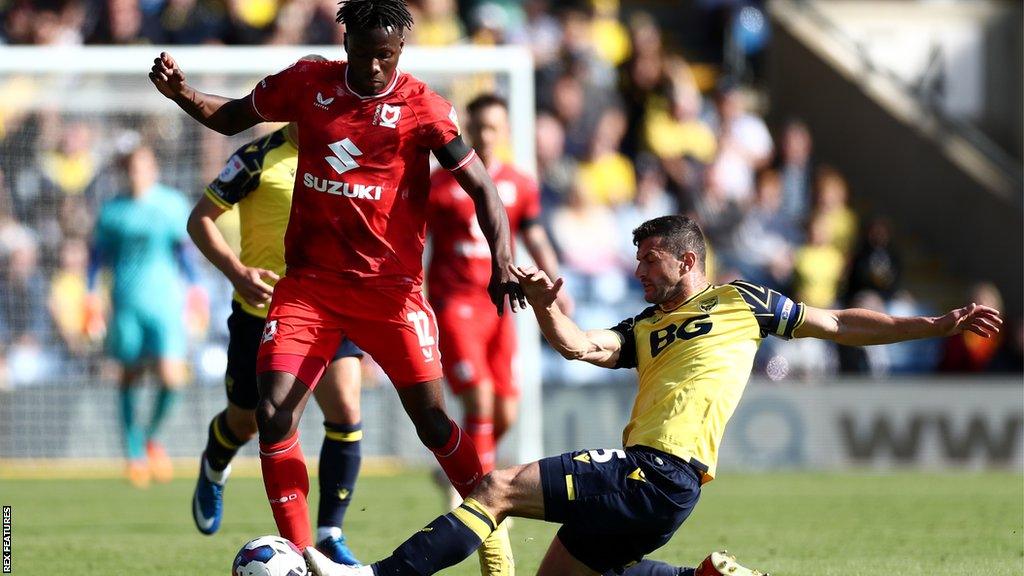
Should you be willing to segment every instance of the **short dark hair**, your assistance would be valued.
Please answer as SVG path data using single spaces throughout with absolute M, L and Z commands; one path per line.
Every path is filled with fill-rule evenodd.
M 494 93 L 489 92 L 478 95 L 469 102 L 466 107 L 468 114 L 472 116 L 487 108 L 494 106 L 501 106 L 507 113 L 508 109 L 508 103 L 504 98 Z
M 400 35 L 404 36 L 404 31 L 413 27 L 413 18 L 404 0 L 341 0 L 337 14 L 336 21 L 344 24 L 349 31 L 364 31 L 390 28 Z
M 704 263 L 706 255 L 706 249 L 704 237 L 700 227 L 695 221 L 686 216 L 680 215 L 670 215 L 655 218 L 644 222 L 633 230 L 633 242 L 637 247 L 643 240 L 653 237 L 663 237 L 664 247 L 680 258 L 687 251 L 693 252 L 697 255 L 699 262 Z

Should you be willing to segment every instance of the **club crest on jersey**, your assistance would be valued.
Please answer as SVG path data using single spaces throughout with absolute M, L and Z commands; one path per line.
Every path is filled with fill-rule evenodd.
M 382 103 L 377 106 L 372 124 L 394 129 L 396 129 L 401 116 L 401 109 L 400 105 L 391 105 Z
M 314 105 L 324 110 L 328 110 L 329 105 L 336 99 L 334 97 L 324 98 L 321 92 L 318 91 Z
M 703 312 L 707 313 L 714 309 L 718 304 L 718 297 L 714 295 L 714 297 L 704 300 L 699 303 L 699 309 Z

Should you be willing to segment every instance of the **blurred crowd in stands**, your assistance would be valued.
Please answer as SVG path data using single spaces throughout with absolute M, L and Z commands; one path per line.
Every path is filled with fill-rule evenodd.
M 702 224 L 710 245 L 709 271 L 717 284 L 740 278 L 770 286 L 817 307 L 857 306 L 898 314 L 938 313 L 948 303 L 973 301 L 1004 309 L 999 292 L 991 283 L 977 283 L 964 295 L 962 285 L 951 282 L 942 302 L 919 301 L 910 291 L 898 224 L 860 206 L 842 171 L 815 159 L 813 129 L 796 117 L 772 127 L 762 120 L 770 97 L 751 87 L 758 51 L 767 37 L 767 20 L 757 3 L 694 1 L 714 12 L 723 32 L 718 58 L 709 60 L 664 30 L 657 15 L 620 7 L 617 1 L 409 0 L 417 23 L 407 42 L 412 45 L 521 44 L 530 47 L 536 63 L 536 150 L 545 221 L 561 257 L 563 274 L 577 301 L 576 320 L 585 327 L 610 326 L 646 307 L 632 274 L 635 262 L 630 230 L 648 218 L 676 211 L 692 215 Z M 119 139 L 101 140 L 88 121 L 42 113 L 26 118 L 5 117 L 0 103 L 0 371 L 0 387 L 50 382 L 62 374 L 95 369 L 99 346 L 86 309 L 86 271 L 92 222 L 99 203 L 124 186 L 115 161 Z M 0 44 L 340 44 L 342 31 L 334 21 L 336 0 L 0 0 Z M 1001 338 L 986 340 L 969 336 L 864 349 L 841 348 L 820 341 L 766 342 L 758 357 L 757 372 L 774 380 L 820 380 L 838 372 L 878 376 L 890 373 L 1021 371 L 1024 330 L 1019 319 L 1011 318 Z M 545 380 L 580 384 L 607 379 L 586 367 L 545 361 Z M 751 69 L 723 64 L 722 55 L 742 37 Z M 230 287 L 211 270 L 208 280 L 212 303 L 226 302 Z M 215 349 L 225 343 L 221 313 L 214 311 L 206 338 Z M 212 375 L 223 369 L 208 345 L 194 363 Z M 207 168 L 182 187 L 192 198 L 201 192 Z M 203 156 L 215 172 L 231 149 Z

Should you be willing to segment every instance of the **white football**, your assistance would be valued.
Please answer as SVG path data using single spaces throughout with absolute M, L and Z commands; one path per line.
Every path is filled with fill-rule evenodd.
M 236 555 L 232 567 L 232 576 L 304 576 L 308 574 L 307 566 L 302 554 L 294 544 L 287 540 L 278 536 L 270 535 L 256 538 L 245 544 Z

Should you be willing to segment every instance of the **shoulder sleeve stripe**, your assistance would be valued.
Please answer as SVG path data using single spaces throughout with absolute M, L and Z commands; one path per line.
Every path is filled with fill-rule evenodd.
M 233 205 L 227 202 L 222 198 L 213 190 L 208 185 L 205 190 L 205 195 L 215 204 L 219 207 L 226 211 L 232 209 Z
M 449 171 L 454 172 L 460 170 L 466 166 L 474 160 L 477 156 L 477 155 L 474 149 L 470 149 L 469 153 L 455 166 L 449 169 Z
M 250 102 L 253 109 L 259 117 L 265 121 L 269 121 L 259 110 L 256 105 L 255 100 L 255 96 L 256 90 L 253 90 L 250 94 Z
M 730 284 L 735 287 L 750 309 L 761 330 L 761 336 L 765 337 L 770 334 L 786 339 L 791 338 L 793 332 L 803 319 L 804 305 L 796 302 L 784 295 L 774 290 L 743 281 L 735 281 Z

